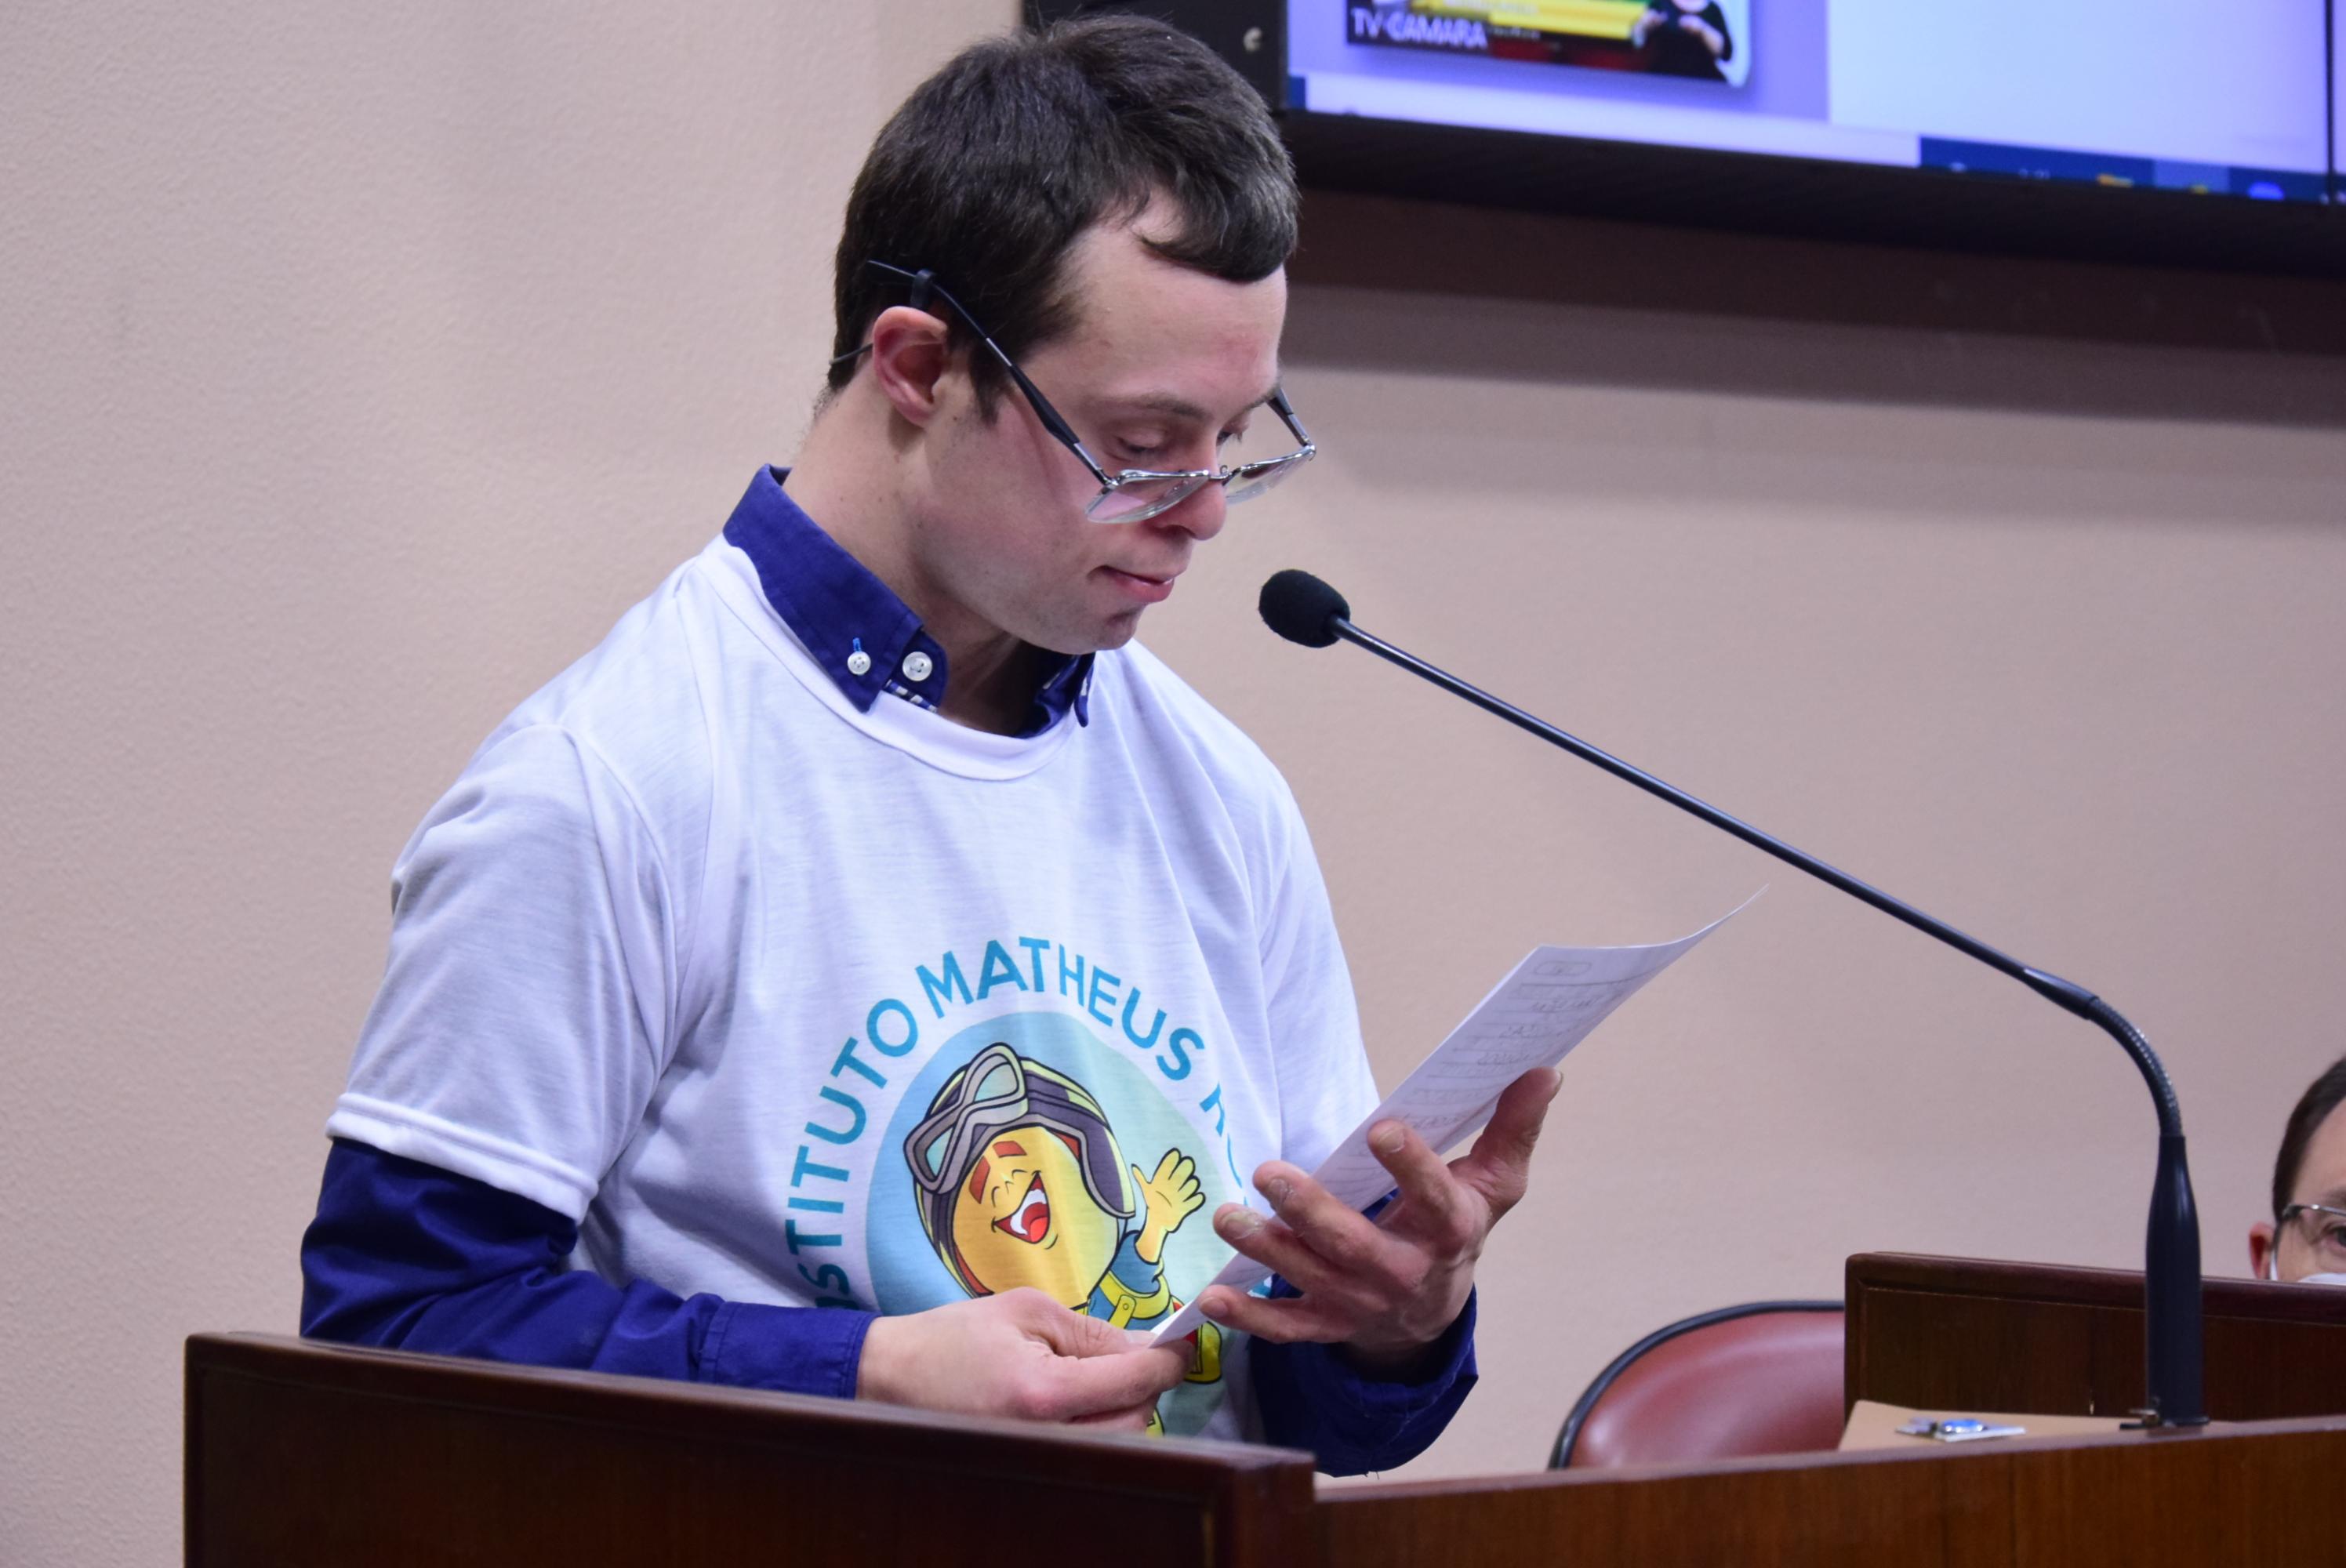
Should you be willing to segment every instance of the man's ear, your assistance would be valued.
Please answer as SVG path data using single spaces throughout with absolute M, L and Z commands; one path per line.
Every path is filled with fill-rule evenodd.
M 2252 1276 L 2258 1278 L 2268 1278 L 2268 1260 L 2271 1257 L 2275 1237 L 2275 1227 L 2270 1222 L 2260 1220 L 2251 1225 L 2249 1235 L 2249 1252 Z
M 870 334 L 872 368 L 877 386 L 900 416 L 916 426 L 924 426 L 936 416 L 939 382 L 952 367 L 948 327 L 940 317 L 903 306 L 887 308 L 875 319 Z

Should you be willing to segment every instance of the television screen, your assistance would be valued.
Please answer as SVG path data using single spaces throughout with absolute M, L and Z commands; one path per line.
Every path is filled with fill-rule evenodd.
M 2326 0 L 2228 0 L 2213 5 L 2089 0 L 1287 0 L 1287 108 L 1329 115 L 2124 187 L 2160 188 L 2272 201 L 2329 201 L 2340 149 L 2331 108 L 2332 78 L 2346 68 L 2346 44 L 2334 39 Z

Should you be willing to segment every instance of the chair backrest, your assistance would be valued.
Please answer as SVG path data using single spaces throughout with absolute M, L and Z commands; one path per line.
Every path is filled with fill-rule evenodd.
M 1567 1416 L 1551 1456 L 1550 1468 L 1599 1467 L 1833 1449 L 1843 1427 L 1844 1316 L 1840 1301 L 1761 1301 L 1723 1308 L 1675 1322 L 1641 1339 L 1600 1372 Z

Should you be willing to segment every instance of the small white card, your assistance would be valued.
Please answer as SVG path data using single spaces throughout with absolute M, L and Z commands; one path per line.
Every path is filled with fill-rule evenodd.
M 1757 892 L 1732 911 L 1687 937 L 1654 945 L 1587 948 L 1541 946 L 1523 959 L 1406 1079 L 1333 1150 L 1311 1175 L 1341 1202 L 1362 1210 L 1393 1188 L 1392 1177 L 1368 1146 L 1369 1130 L 1388 1118 L 1411 1125 L 1437 1152 L 1454 1147 L 1487 1123 L 1504 1089 L 1525 1072 L 1558 1063 L 1630 996 L 1760 895 Z M 1272 1269 L 1239 1254 L 1210 1282 L 1248 1292 L 1271 1277 Z M 1204 1319 L 1194 1299 L 1154 1331 L 1151 1345 L 1188 1334 Z

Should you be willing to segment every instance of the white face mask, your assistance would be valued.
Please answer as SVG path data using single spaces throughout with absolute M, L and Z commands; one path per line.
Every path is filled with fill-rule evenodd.
M 2346 1285 L 2346 1273 L 2326 1272 L 2302 1277 L 2291 1283 L 2336 1286 Z M 2276 1253 L 2268 1251 L 2264 1278 L 2269 1281 L 2280 1282 Z

